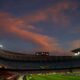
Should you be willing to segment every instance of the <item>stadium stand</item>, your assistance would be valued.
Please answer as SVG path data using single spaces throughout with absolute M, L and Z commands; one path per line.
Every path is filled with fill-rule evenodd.
M 29 54 L 24 54 L 12 52 L 4 50 L 0 50 L 0 65 L 3 65 L 4 64 L 7 69 L 61 69 L 65 68 L 63 69 L 68 68 L 76 68 L 80 67 L 80 56 L 75 57 L 77 56 L 50 56 L 48 52 L 42 52 L 43 53 L 39 52 L 38 54 L 38 52 L 35 54 L 31 54 L 27 53 Z M 47 53 L 47 55 L 45 54 Z
M 72 73 L 73 71 L 78 70 L 80 69 L 80 56 L 53 56 L 49 55 L 49 52 L 37 52 L 34 54 L 28 54 L 30 53 L 25 54 L 13 52 L 0 49 L 0 80 L 28 80 L 26 79 L 30 77 L 25 73 L 42 73 L 57 72 L 68 72 Z M 31 80 L 35 80 L 33 79 L 31 78 Z

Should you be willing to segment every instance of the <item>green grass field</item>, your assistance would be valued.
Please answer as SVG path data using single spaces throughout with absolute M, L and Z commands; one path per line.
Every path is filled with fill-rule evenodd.
M 80 80 L 80 76 L 74 75 L 69 75 L 57 74 L 34 74 L 30 75 L 27 75 L 23 78 L 25 79 L 20 79 L 20 78 L 17 80 Z

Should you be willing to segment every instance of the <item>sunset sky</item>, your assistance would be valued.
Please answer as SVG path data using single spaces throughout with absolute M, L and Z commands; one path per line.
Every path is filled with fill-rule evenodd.
M 65 51 L 65 52 L 79 47 L 80 47 L 80 0 L 0 0 L 0 44 L 4 46 L 4 49 L 12 51 L 24 52 L 34 50 L 55 51 L 60 51 L 58 52 Z

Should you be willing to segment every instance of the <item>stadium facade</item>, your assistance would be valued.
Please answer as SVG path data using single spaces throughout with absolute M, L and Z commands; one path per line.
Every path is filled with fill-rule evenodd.
M 80 68 L 80 56 L 51 56 L 50 57 L 49 52 L 37 52 L 34 54 L 24 54 L 12 52 L 4 50 L 0 50 L 0 66 L 2 66 L 6 68 L 7 69 L 14 69 L 18 70 L 16 69 L 23 70 L 45 70 L 43 69 L 48 70 L 52 70 L 67 69 L 71 69 Z

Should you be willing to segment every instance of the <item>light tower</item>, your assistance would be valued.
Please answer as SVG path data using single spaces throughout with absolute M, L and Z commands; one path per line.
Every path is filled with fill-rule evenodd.
M 0 49 L 4 48 L 3 47 L 2 43 L 1 45 L 0 43 Z
M 74 56 L 80 56 L 80 48 L 78 48 L 71 51 L 74 53 Z

